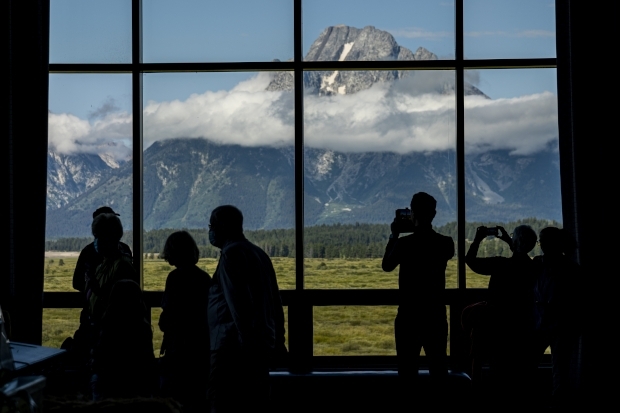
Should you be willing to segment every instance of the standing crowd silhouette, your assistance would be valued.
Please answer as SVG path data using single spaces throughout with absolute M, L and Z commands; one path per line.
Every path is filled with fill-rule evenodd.
M 124 231 L 119 216 L 109 207 L 102 207 L 93 212 L 92 233 L 95 240 L 81 251 L 72 285 L 83 294 L 84 304 L 77 332 L 63 343 L 73 362 L 88 372 L 92 399 L 163 396 L 175 399 L 185 411 L 235 412 L 267 408 L 270 396 L 269 371 L 273 360 L 286 360 L 284 314 L 274 268 L 267 254 L 243 236 L 243 212 L 230 204 L 213 209 L 208 225 L 210 243 L 221 250 L 218 266 L 212 276 L 197 266 L 200 251 L 191 235 L 184 230 L 171 233 L 160 256 L 175 268 L 167 277 L 158 325 L 163 334 L 159 360 L 154 355 L 149 309 L 144 303 L 138 272 L 133 268 L 131 249 L 120 241 Z M 472 271 L 490 277 L 487 300 L 464 307 L 461 323 L 471 341 L 471 379 L 476 390 L 483 380 L 483 365 L 488 363 L 492 377 L 491 406 L 527 407 L 537 367 L 546 348 L 551 347 L 553 378 L 552 406 L 560 408 L 571 404 L 571 366 L 579 342 L 580 324 L 577 291 L 581 268 L 567 256 L 572 246 L 563 230 L 550 226 L 537 233 L 527 225 L 520 225 L 510 234 L 502 227 L 479 227 L 465 259 Z M 382 263 L 383 270 L 389 272 L 399 267 L 399 309 L 394 323 L 401 405 L 412 405 L 422 398 L 440 407 L 448 375 L 447 354 L 448 323 L 445 304 L 445 270 L 455 253 L 454 240 L 434 231 L 431 224 L 436 213 L 436 200 L 425 192 L 414 193 L 409 209 L 397 210 Z M 482 240 L 494 236 L 509 244 L 511 257 L 476 257 Z M 430 394 L 419 394 L 419 356 L 424 348 L 430 371 Z M 528 255 L 539 241 L 543 255 L 532 258 Z

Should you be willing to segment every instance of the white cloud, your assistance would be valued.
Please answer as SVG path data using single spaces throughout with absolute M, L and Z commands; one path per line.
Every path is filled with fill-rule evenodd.
M 450 38 L 454 37 L 454 33 L 450 31 L 431 31 L 423 28 L 415 27 L 411 27 L 409 28 L 405 28 L 393 30 L 388 30 L 392 35 L 396 37 L 409 38 L 418 38 L 430 40 L 436 40 L 446 38 Z
M 105 153 L 112 154 L 117 160 L 126 159 L 130 156 L 130 150 L 124 142 L 131 142 L 132 132 L 132 116 L 126 112 L 109 113 L 101 118 L 90 122 L 70 114 L 63 113 L 57 114 L 49 112 L 48 117 L 48 146 L 63 154 L 84 153 Z
M 489 149 L 508 149 L 513 154 L 525 155 L 545 149 L 549 143 L 557 139 L 558 134 L 557 125 L 557 98 L 551 91 L 508 99 L 499 99 L 495 100 L 485 99 L 478 96 L 467 96 L 465 102 L 465 118 L 466 146 L 471 151 L 483 151 Z
M 149 102 L 144 110 L 144 132 L 145 148 L 155 141 L 170 138 L 207 138 L 218 142 L 251 146 L 288 144 L 293 142 L 293 106 L 290 92 L 269 92 L 265 90 L 271 79 L 270 73 L 263 73 L 240 83 L 230 91 L 208 91 L 202 94 L 194 94 L 184 101 L 160 102 Z
M 390 83 L 378 83 L 369 89 L 348 95 L 320 96 L 307 94 L 304 103 L 305 127 L 305 141 L 308 146 L 343 151 L 387 151 L 405 153 L 413 151 L 426 152 L 455 148 L 455 97 L 451 90 L 454 80 L 453 73 L 433 72 L 422 73 Z M 272 146 L 291 145 L 294 141 L 294 100 L 292 91 L 265 91 L 272 76 L 268 73 L 261 73 L 228 91 L 208 92 L 192 95 L 186 101 L 148 102 L 144 110 L 144 148 L 148 147 L 154 141 L 173 138 L 206 138 L 221 143 L 255 146 L 268 145 Z M 515 154 L 526 154 L 541 150 L 557 138 L 557 97 L 549 92 L 515 98 L 491 100 L 483 96 L 467 96 L 465 103 L 466 142 L 468 153 L 496 149 L 506 149 Z M 108 142 L 131 138 L 131 115 L 118 111 L 92 123 L 69 114 L 50 114 L 50 145 L 65 153 L 78 151 L 97 152 Z

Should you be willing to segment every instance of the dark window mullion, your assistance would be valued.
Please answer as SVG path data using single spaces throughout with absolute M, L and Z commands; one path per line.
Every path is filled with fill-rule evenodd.
M 142 192 L 143 188 L 142 136 L 143 132 L 142 93 L 142 74 L 140 71 L 140 65 L 142 62 L 142 0 L 132 0 L 132 120 L 132 150 L 133 168 L 132 172 L 133 208 L 133 259 L 134 265 L 139 274 L 142 289 L 144 285 L 143 278 L 143 258 L 142 249 L 143 215 L 142 202 L 143 196 Z
M 463 58 L 464 54 L 463 11 L 463 0 L 457 0 L 455 3 L 455 29 L 456 37 L 455 42 L 456 48 L 455 52 L 456 60 L 456 124 L 457 194 L 457 234 L 458 278 L 458 288 L 462 289 L 466 288 L 465 263 L 464 259 L 465 255 L 465 165 L 464 142 L 464 71 Z
M 459 327 L 460 323 L 460 315 L 465 302 L 466 284 L 465 249 L 465 221 L 466 217 L 465 188 L 464 102 L 464 29 L 463 0 L 455 0 L 455 41 L 456 77 L 455 82 L 456 114 L 456 164 L 457 186 L 457 254 L 458 277 L 456 294 L 457 296 L 450 310 L 450 340 L 451 368 L 459 370 L 464 367 L 466 356 L 462 350 L 465 346 L 465 336 Z
M 289 368 L 293 371 L 303 373 L 311 371 L 313 347 L 313 329 L 312 308 L 305 296 L 304 287 L 304 198 L 304 144 L 303 89 L 303 42 L 302 19 L 302 0 L 294 0 L 294 90 L 295 112 L 295 225 L 295 255 L 296 281 L 293 300 L 289 303 L 289 341 L 290 359 Z

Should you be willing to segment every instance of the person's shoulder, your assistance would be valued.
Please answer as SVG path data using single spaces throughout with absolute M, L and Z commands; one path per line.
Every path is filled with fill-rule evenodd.
M 121 254 L 120 257 L 117 258 L 115 262 L 115 266 L 120 269 L 127 270 L 135 271 L 132 260 L 131 258 L 125 255 Z
M 262 249 L 250 241 L 245 238 L 241 238 L 243 239 L 239 239 L 227 242 L 222 250 L 222 254 L 243 254 L 249 251 L 256 251 L 256 252 L 260 251 L 264 253 Z
M 91 242 L 85 246 L 81 251 L 81 252 L 90 251 L 90 250 L 95 251 L 94 246 L 94 242 Z
M 132 252 L 131 249 L 126 243 L 122 242 L 119 241 L 119 246 L 122 253 L 127 255 L 132 256 Z
M 210 279 L 211 278 L 209 274 L 204 270 L 196 265 L 193 265 L 191 268 L 191 273 L 195 276 L 201 278 L 206 278 Z
M 439 232 L 434 232 L 435 234 L 435 238 L 441 242 L 445 244 L 454 244 L 454 241 L 452 237 L 443 234 L 437 233 Z
M 94 247 L 94 242 L 90 242 L 92 243 L 87 244 L 81 251 L 79 255 L 80 259 L 82 257 L 86 257 L 88 256 L 97 254 L 97 253 Z
M 454 241 L 452 237 L 441 234 L 433 230 L 433 232 L 434 242 L 444 248 L 449 249 L 454 249 Z

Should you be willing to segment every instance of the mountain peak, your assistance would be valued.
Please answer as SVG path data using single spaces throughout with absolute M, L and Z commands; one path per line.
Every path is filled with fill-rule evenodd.
M 399 45 L 390 33 L 371 26 L 367 26 L 361 29 L 344 25 L 328 26 L 312 44 L 304 60 L 309 61 L 339 61 L 424 60 L 437 60 L 438 56 L 424 47 L 419 47 L 414 53 L 407 48 Z M 379 82 L 389 82 L 411 76 L 414 71 L 406 70 L 390 70 L 336 71 L 308 71 L 304 73 L 304 87 L 315 95 L 323 96 L 352 94 L 369 88 Z M 272 91 L 293 90 L 294 86 L 293 72 L 276 72 L 265 90 Z M 438 85 L 436 92 L 446 94 L 454 94 L 454 81 Z M 465 95 L 477 95 L 488 97 L 471 83 L 465 82 Z
M 421 47 L 414 53 L 410 50 L 399 45 L 390 33 L 371 26 L 367 26 L 361 29 L 345 25 L 328 26 L 312 44 L 304 60 L 309 61 L 359 61 L 404 60 L 436 60 L 437 56 L 426 49 Z M 395 80 L 407 76 L 408 71 L 390 71 L 313 71 L 304 73 L 304 85 L 318 95 L 349 94 L 370 88 L 374 84 L 378 82 Z M 266 89 L 272 91 L 292 90 L 294 84 L 292 72 L 278 72 Z
M 409 49 L 399 46 L 393 36 L 389 33 L 371 26 L 367 26 L 361 29 L 344 25 L 328 26 L 312 44 L 305 58 L 308 61 L 364 61 L 387 60 L 416 60 L 414 55 Z M 342 53 L 348 43 L 350 49 L 344 58 Z

